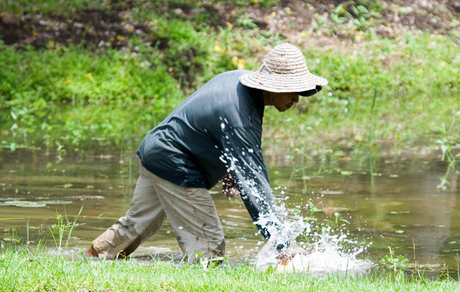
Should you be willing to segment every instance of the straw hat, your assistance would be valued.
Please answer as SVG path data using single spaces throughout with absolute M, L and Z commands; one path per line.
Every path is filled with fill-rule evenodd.
M 324 78 L 320 77 L 310 73 L 306 64 L 305 57 L 299 49 L 292 45 L 287 43 L 283 43 L 274 47 L 266 56 L 260 69 L 254 72 L 242 75 L 239 79 L 241 83 L 249 87 L 264 90 L 271 92 L 295 92 L 305 96 L 311 95 L 321 90 L 322 86 L 326 86 L 329 82 Z

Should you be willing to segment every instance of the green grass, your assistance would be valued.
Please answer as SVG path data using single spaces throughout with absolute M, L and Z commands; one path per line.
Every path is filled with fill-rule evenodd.
M 321 93 L 301 101 L 301 107 L 308 107 L 308 113 L 284 117 L 277 115 L 267 115 L 270 125 L 281 124 L 306 139 L 312 141 L 318 137 L 327 138 L 327 132 L 337 140 L 343 138 L 348 142 L 358 135 L 367 139 L 373 114 L 375 137 L 381 142 L 399 143 L 406 146 L 416 143 L 425 143 L 435 136 L 437 127 L 449 128 L 451 124 L 459 121 L 460 99 L 460 92 L 457 85 L 460 84 L 460 57 L 452 60 L 453 52 L 459 49 L 458 44 L 445 37 L 424 34 L 417 37 L 407 36 L 406 41 L 399 43 L 391 40 L 375 39 L 368 42 L 360 48 L 346 52 L 321 52 L 312 48 L 305 53 L 311 71 L 330 80 L 328 86 Z M 451 127 L 449 134 L 458 138 L 460 133 L 457 128 Z M 308 131 L 295 126 L 300 124 L 312 128 Z M 376 89 L 378 94 L 373 108 L 374 93 Z
M 16 51 L 11 47 L 0 45 L 0 66 L 4 69 L 0 73 L 0 108 L 8 115 L 2 115 L 2 130 L 10 131 L 11 142 L 37 146 L 50 143 L 50 139 L 54 141 L 79 147 L 82 141 L 88 145 L 92 141 L 104 142 L 110 140 L 111 144 L 119 145 L 127 131 L 136 132 L 146 132 L 178 104 L 183 96 L 176 81 L 166 73 L 167 69 L 153 54 L 149 56 L 135 57 L 112 50 L 94 56 L 88 51 L 74 47 L 39 52 L 32 50 Z
M 159 262 L 153 260 L 146 266 L 142 265 L 135 261 L 93 262 L 80 257 L 72 259 L 38 253 L 32 253 L 23 248 L 8 248 L 0 251 L 0 291 L 136 291 L 290 291 L 458 291 L 459 283 L 451 279 L 439 280 L 430 280 L 423 278 L 416 279 L 399 274 L 395 277 L 388 275 L 372 275 L 360 278 L 330 276 L 325 278 L 318 278 L 301 273 L 287 274 L 266 273 L 255 270 L 250 264 L 244 264 L 234 267 L 228 266 L 206 269 L 198 265 L 194 266 L 175 266 L 171 263 Z
M 185 64 L 187 58 L 164 58 L 165 53 L 138 43 L 139 53 L 133 54 L 109 50 L 95 54 L 81 47 L 53 48 L 37 51 L 32 49 L 16 50 L 8 46 L 0 45 L 0 66 L 5 69 L 0 72 L 0 108 L 5 114 L 1 116 L 1 130 L 9 132 L 2 137 L 3 145 L 14 143 L 18 145 L 37 146 L 62 144 L 82 148 L 100 145 L 119 147 L 125 143 L 135 143 L 182 101 L 188 93 L 180 90 L 180 75 L 172 76 L 175 72 L 183 72 L 182 68 L 189 66 L 190 70 L 198 73 L 191 89 L 196 88 L 216 74 L 236 67 L 228 53 L 213 50 L 215 42 L 206 42 L 202 45 L 197 45 L 200 35 L 197 31 L 195 38 L 190 37 L 187 42 L 202 52 L 195 64 Z M 459 127 L 448 127 L 458 119 L 460 94 L 456 85 L 460 83 L 460 58 L 451 58 L 459 46 L 447 37 L 435 37 L 425 34 L 418 37 L 409 37 L 403 46 L 390 40 L 374 40 L 351 52 L 325 52 L 312 47 L 304 52 L 311 71 L 329 80 L 329 85 L 318 95 L 301 100 L 300 108 L 308 107 L 307 114 L 295 110 L 281 114 L 269 109 L 265 117 L 265 125 L 278 133 L 280 127 L 287 129 L 291 138 L 305 139 L 312 143 L 318 139 L 325 143 L 339 139 L 354 142 L 354 137 L 366 137 L 370 126 L 373 95 L 377 86 L 379 92 L 375 107 L 375 137 L 381 141 L 388 141 L 405 146 L 435 138 L 436 129 L 445 125 L 454 139 L 459 137 Z M 252 57 L 252 51 L 262 47 L 259 43 L 253 41 L 252 46 L 241 46 L 249 37 L 242 34 L 240 42 L 227 31 L 216 36 L 219 47 L 229 47 L 232 55 L 245 60 L 246 67 L 255 70 L 258 65 Z M 165 29 L 162 36 L 173 35 L 180 36 L 186 32 L 177 27 Z M 170 47 L 169 52 L 174 56 L 182 56 L 184 46 Z M 382 66 L 382 60 L 387 58 L 389 62 Z

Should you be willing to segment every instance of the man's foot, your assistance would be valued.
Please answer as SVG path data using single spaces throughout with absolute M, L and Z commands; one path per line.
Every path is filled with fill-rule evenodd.
M 84 254 L 85 256 L 92 257 L 98 257 L 98 254 L 94 248 L 92 244 L 91 246 Z

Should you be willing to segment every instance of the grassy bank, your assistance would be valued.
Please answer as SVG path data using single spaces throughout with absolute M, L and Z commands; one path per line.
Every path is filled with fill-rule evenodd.
M 72 27 L 75 41 L 81 25 L 76 26 L 78 13 L 101 12 L 112 8 L 111 14 L 129 11 L 129 16 L 117 18 L 117 33 L 107 35 L 90 21 L 81 30 L 77 44 L 66 44 L 58 39 L 39 43 L 37 39 L 29 45 L 11 45 L 0 43 L 0 144 L 3 148 L 31 147 L 62 147 L 84 149 L 99 147 L 136 147 L 145 134 L 158 123 L 192 92 L 218 73 L 239 68 L 256 70 L 270 48 L 287 40 L 282 36 L 260 27 L 245 14 L 230 12 L 227 24 L 222 24 L 210 8 L 200 8 L 200 2 L 185 4 L 180 1 L 142 1 L 126 2 L 110 5 L 104 1 L 71 1 L 65 11 L 45 1 L 25 1 L 20 5 L 13 1 L 0 5 L 3 15 L 27 16 L 40 13 L 43 25 L 29 30 L 30 35 L 43 35 L 59 21 Z M 264 122 L 266 129 L 264 135 L 268 144 L 289 149 L 301 146 L 311 148 L 356 148 L 376 142 L 386 143 L 399 148 L 409 148 L 415 145 L 430 145 L 434 139 L 445 138 L 447 142 L 460 139 L 458 123 L 460 119 L 460 64 L 458 40 L 456 34 L 405 33 L 393 38 L 381 38 L 370 23 L 345 27 L 354 39 L 337 42 L 336 38 L 338 22 L 348 17 L 356 23 L 358 16 L 338 10 L 329 14 L 329 20 L 322 24 L 315 18 L 317 29 L 300 34 L 299 48 L 304 52 L 309 68 L 312 72 L 328 79 L 330 84 L 317 95 L 301 100 L 296 109 L 281 114 L 272 109 L 267 110 Z M 359 1 L 371 11 L 359 17 L 375 18 L 381 8 L 373 1 Z M 180 11 L 175 7 L 199 9 L 193 18 L 180 17 Z M 325 35 L 336 41 L 333 46 L 317 46 L 318 40 Z M 234 8 L 253 7 L 257 2 L 233 1 Z M 281 7 L 279 1 L 259 1 L 263 7 Z M 168 4 L 173 8 L 163 13 L 161 9 Z M 88 37 L 93 35 L 102 38 L 95 41 Z
M 146 265 L 142 265 L 134 261 L 98 262 L 89 261 L 83 258 L 68 259 L 58 256 L 37 255 L 24 249 L 8 249 L 0 251 L 0 291 L 32 290 L 37 291 L 209 291 L 458 291 L 459 283 L 450 279 L 440 281 L 434 280 L 408 278 L 401 274 L 395 277 L 372 275 L 360 278 L 330 276 L 325 278 L 318 278 L 299 273 L 289 274 L 265 273 L 257 271 L 251 266 L 246 264 L 235 267 L 228 266 L 206 269 L 200 266 L 183 266 L 178 268 L 173 265 L 153 261 Z

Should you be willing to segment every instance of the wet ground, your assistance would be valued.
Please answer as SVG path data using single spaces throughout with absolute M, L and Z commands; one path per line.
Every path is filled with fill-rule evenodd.
M 364 157 L 357 159 L 346 157 L 335 158 L 327 157 L 302 165 L 300 159 L 289 160 L 284 157 L 266 157 L 272 186 L 277 196 L 289 211 L 291 218 L 297 215 L 314 218 L 311 236 L 298 237 L 298 241 L 309 246 L 319 238 L 312 234 L 321 231 L 324 225 L 332 227 L 332 234 L 346 234 L 348 238 L 337 245 L 346 251 L 364 247 L 365 251 L 357 257 L 379 263 L 383 256 L 389 255 L 389 246 L 393 249 L 396 255 L 403 255 L 410 259 L 410 267 L 416 265 L 423 270 L 440 272 L 448 270 L 457 275 L 458 255 L 460 248 L 460 206 L 455 203 L 460 194 L 455 173 L 448 178 L 450 183 L 445 190 L 437 189 L 441 177 L 445 174 L 447 166 L 436 153 L 428 156 L 400 155 L 395 157 L 375 158 Z M 49 249 L 55 247 L 49 228 L 57 223 L 56 214 L 62 215 L 64 223 L 73 221 L 83 206 L 82 211 L 69 241 L 66 233 L 63 244 L 74 250 L 82 250 L 127 210 L 138 173 L 138 162 L 136 156 L 118 152 L 109 154 L 51 153 L 18 149 L 14 152 L 7 150 L 0 151 L 0 239 L 3 245 L 14 242 L 36 246 L 41 238 Z M 227 243 L 227 255 L 232 262 L 252 261 L 263 246 L 263 239 L 252 222 L 240 198 L 226 198 L 217 186 L 211 192 L 224 227 Z M 175 238 L 174 231 L 166 221 L 165 226 L 155 235 L 143 244 L 137 255 L 162 254 L 180 251 Z

